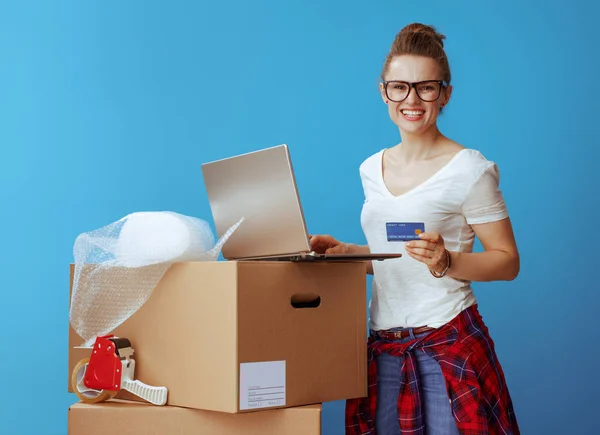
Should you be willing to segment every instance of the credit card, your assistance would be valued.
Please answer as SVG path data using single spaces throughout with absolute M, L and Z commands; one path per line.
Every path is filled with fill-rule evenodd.
M 402 241 L 419 240 L 418 234 L 425 232 L 425 228 L 424 223 L 406 222 L 387 222 L 386 225 L 387 241 Z

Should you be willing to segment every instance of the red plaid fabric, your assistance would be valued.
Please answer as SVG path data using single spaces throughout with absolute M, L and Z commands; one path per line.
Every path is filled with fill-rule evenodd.
M 424 419 L 422 411 L 419 377 L 414 352 L 423 352 L 432 357 L 439 363 L 445 378 L 453 414 L 461 435 L 520 435 L 510 395 L 507 388 L 503 372 L 497 358 L 493 342 L 475 304 L 462 312 L 449 323 L 421 338 L 404 343 L 392 342 L 370 338 L 368 345 L 368 397 L 348 400 L 346 404 L 346 435 L 377 435 L 374 425 L 377 402 L 377 371 L 376 356 L 382 353 L 405 357 L 405 362 L 402 366 L 403 380 L 398 400 L 398 411 L 401 433 L 424 435 Z

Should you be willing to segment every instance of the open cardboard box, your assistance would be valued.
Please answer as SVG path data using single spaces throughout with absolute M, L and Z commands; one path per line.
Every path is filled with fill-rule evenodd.
M 321 405 L 313 405 L 284 409 L 268 410 L 258 413 L 248 413 L 235 415 L 218 412 L 189 409 L 169 406 L 159 407 L 153 405 L 122 401 L 110 401 L 105 403 L 89 405 L 82 403 L 76 403 L 69 408 L 68 419 L 68 435 L 104 435 L 114 433 L 125 433 L 129 435 L 164 435 L 168 434 L 189 435 L 234 435 L 238 434 L 249 435 L 321 435 Z
M 111 333 L 129 339 L 135 352 L 136 378 L 149 385 L 168 387 L 168 405 L 234 413 L 270 408 L 292 407 L 367 396 L 366 359 L 366 272 L 364 262 L 304 263 L 273 261 L 217 261 L 213 262 L 183 262 L 172 265 L 141 309 Z M 69 325 L 69 391 L 72 391 L 71 374 L 78 361 L 91 355 L 91 349 L 76 348 L 84 342 Z M 137 400 L 135 396 L 123 391 L 116 397 Z M 75 266 L 71 265 L 71 287 Z

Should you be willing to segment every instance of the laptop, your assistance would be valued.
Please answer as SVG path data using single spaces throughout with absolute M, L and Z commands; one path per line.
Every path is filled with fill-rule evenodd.
M 244 220 L 222 247 L 222 256 L 228 260 L 353 261 L 383 260 L 401 257 L 400 253 L 342 254 L 322 254 L 311 251 L 309 234 L 300 200 L 288 146 L 284 144 L 202 164 L 202 172 L 209 202 L 218 237 L 222 236 L 228 229 L 243 218 Z

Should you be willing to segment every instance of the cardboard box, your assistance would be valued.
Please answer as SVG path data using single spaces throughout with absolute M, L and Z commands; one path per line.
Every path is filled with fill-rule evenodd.
M 166 386 L 169 390 L 167 405 L 234 413 L 270 408 L 291 407 L 367 396 L 366 361 L 366 265 L 359 263 L 308 263 L 249 261 L 219 261 L 215 262 L 187 262 L 174 264 L 164 276 L 145 305 L 112 333 L 129 339 L 136 353 L 136 379 L 153 386 Z M 76 349 L 83 341 L 70 326 L 69 345 L 69 392 L 71 373 L 77 362 L 91 354 L 90 349 Z M 316 300 L 317 307 L 297 308 L 297 301 L 310 302 Z M 116 398 L 137 400 L 133 395 L 122 391 Z
M 166 406 L 161 407 L 133 402 L 110 401 L 93 405 L 78 403 L 70 406 L 68 416 L 68 435 L 104 435 L 108 434 L 147 435 L 234 435 L 238 434 L 249 435 L 321 435 L 321 405 L 315 405 L 242 414 L 231 414 Z

